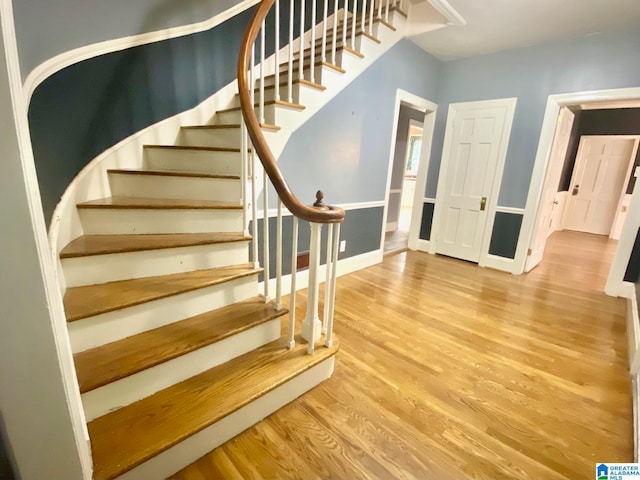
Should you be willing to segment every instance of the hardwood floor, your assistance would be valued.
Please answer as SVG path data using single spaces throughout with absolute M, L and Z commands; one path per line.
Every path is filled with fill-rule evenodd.
M 188 480 L 223 478 L 326 478 L 571 479 L 594 478 L 595 462 L 631 462 L 633 455 L 631 389 L 626 367 L 625 300 L 605 296 L 602 291 L 614 245 L 596 236 L 563 232 L 551 236 L 544 262 L 527 275 L 515 276 L 444 257 L 411 252 L 386 257 L 382 264 L 339 278 L 336 306 L 336 331 L 341 341 L 334 377 L 170 478 Z

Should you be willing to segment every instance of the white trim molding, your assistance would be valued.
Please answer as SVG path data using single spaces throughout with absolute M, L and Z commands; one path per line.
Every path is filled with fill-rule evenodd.
M 500 206 L 496 206 L 495 211 L 497 213 L 506 213 L 524 215 L 526 209 L 522 208 L 512 207 Z
M 261 0 L 244 0 L 236 5 L 206 20 L 192 24 L 109 40 L 80 47 L 60 54 L 42 63 L 29 73 L 24 82 L 23 88 L 27 105 L 28 105 L 35 89 L 46 79 L 57 72 L 69 66 L 94 57 L 127 49 L 133 47 L 152 43 L 209 30 L 258 3 Z
M 640 87 L 570 93 L 552 95 L 548 97 L 530 184 L 521 231 L 516 251 L 515 262 L 515 269 L 519 274 L 524 271 L 528 249 L 533 239 L 533 233 L 537 212 L 540 207 L 540 202 L 544 180 L 549 161 L 556 123 L 561 107 L 566 106 L 589 104 L 606 101 L 620 101 L 640 99 Z M 610 271 L 605 290 L 608 295 L 617 296 L 621 294 L 624 273 L 640 222 L 640 189 L 635 189 L 613 263 Z M 638 219 L 633 222 L 629 219 Z
M 467 21 L 445 0 L 427 0 L 436 10 L 448 20 L 448 24 L 454 26 L 463 26 L 467 25 Z
M 434 204 L 436 203 L 436 199 L 431 197 L 425 197 L 422 199 L 423 203 L 430 203 Z

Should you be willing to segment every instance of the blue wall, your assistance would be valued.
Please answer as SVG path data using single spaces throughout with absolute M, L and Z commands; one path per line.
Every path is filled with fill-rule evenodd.
M 518 97 L 513 126 L 505 167 L 504 178 L 498 202 L 499 206 L 524 207 L 527 195 L 548 95 L 591 90 L 640 86 L 640 28 L 590 35 L 567 40 L 443 63 L 441 80 L 437 100 L 439 105 L 433 153 L 425 196 L 435 197 L 448 103 L 512 97 Z
M 421 97 L 434 101 L 436 96 L 441 63 L 408 40 L 402 40 L 385 54 L 293 134 L 278 162 L 296 195 L 303 200 L 312 201 L 316 190 L 323 189 L 326 204 L 378 201 L 384 200 L 392 138 L 396 90 L 402 89 Z
M 73 49 L 108 40 L 190 24 L 207 20 L 239 3 L 242 0 L 182 0 L 178 1 L 166 0 L 107 0 L 20 0 L 13 2 L 15 27 L 23 79 L 38 65 L 57 55 Z
M 98 154 L 143 128 L 195 106 L 224 86 L 234 80 L 240 43 L 253 8 L 208 31 L 96 57 L 71 66 L 58 72 L 41 84 L 35 91 L 29 106 L 29 120 L 36 167 L 46 223 L 50 223 L 51 215 L 63 192 L 80 170 Z

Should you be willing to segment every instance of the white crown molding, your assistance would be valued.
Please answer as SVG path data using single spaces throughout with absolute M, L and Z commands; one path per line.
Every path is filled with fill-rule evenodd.
M 465 26 L 468 22 L 445 0 L 428 0 L 429 3 L 442 15 L 447 19 L 449 25 L 458 26 Z
M 27 105 L 29 104 L 33 93 L 38 86 L 46 79 L 57 72 L 76 63 L 98 56 L 122 50 L 133 47 L 197 33 L 208 30 L 220 24 L 258 3 L 261 0 L 246 0 L 207 20 L 193 24 L 161 30 L 109 40 L 81 47 L 65 52 L 45 61 L 29 73 L 24 82 L 23 89 Z

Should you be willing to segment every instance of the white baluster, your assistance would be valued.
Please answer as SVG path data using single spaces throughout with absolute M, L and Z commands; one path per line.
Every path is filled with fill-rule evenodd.
M 328 27 L 327 23 L 328 19 L 328 6 L 329 0 L 324 0 L 323 19 L 323 25 L 322 40 L 321 53 L 322 63 L 327 61 L 326 49 L 327 51 L 327 33 Z
M 353 9 L 352 23 L 351 42 L 351 48 L 355 50 L 355 36 L 356 32 L 357 14 L 357 10 L 358 0 L 354 0 Z
M 300 15 L 300 33 L 299 40 L 300 38 L 299 53 L 299 77 L 302 81 L 304 78 L 304 51 L 305 17 L 305 3 L 307 3 L 303 0 L 300 3 L 301 10 Z
M 375 2 L 374 0 L 371 0 L 370 6 L 369 17 L 369 22 L 368 31 L 369 35 L 373 35 L 373 22 L 374 18 Z
M 282 296 L 282 201 L 278 197 L 277 210 L 276 239 L 276 306 L 278 309 L 282 308 L 282 304 L 281 300 Z
M 326 257 L 325 270 L 326 270 L 325 291 L 323 314 L 322 333 L 326 335 L 329 316 L 329 310 L 330 286 L 332 262 L 332 248 L 333 232 L 334 224 L 328 224 L 328 225 Z
M 294 15 L 295 17 L 294 8 L 294 0 L 290 0 L 290 6 L 289 29 L 289 42 L 288 51 L 289 55 L 288 62 L 288 81 L 287 79 L 288 87 L 288 102 L 293 104 L 293 57 L 294 59 L 293 50 L 293 45 Z
M 342 41 L 342 45 L 345 46 L 347 45 L 347 38 L 348 20 L 349 6 L 349 0 L 345 0 L 344 13 L 343 32 Z
M 276 101 L 280 100 L 280 51 L 279 53 L 280 48 L 279 44 L 280 40 L 280 0 L 275 0 L 275 53 L 274 51 L 275 59 L 275 99 Z
M 296 298 L 296 288 L 297 266 L 298 242 L 298 218 L 293 215 L 292 240 L 291 274 L 291 287 L 289 311 L 289 331 L 288 348 L 291 349 L 295 346 L 295 320 Z
M 308 284 L 307 309 L 306 315 L 302 325 L 302 338 L 308 342 L 307 354 L 313 354 L 315 347 L 315 341 L 319 339 L 321 334 L 321 323 L 318 314 L 319 272 L 322 224 L 315 223 L 311 223 L 310 250 Z
M 367 15 L 367 0 L 363 0 L 362 9 L 361 22 L 361 26 L 360 31 L 363 32 L 365 31 L 365 27 Z
M 269 179 L 265 170 L 263 168 L 263 253 L 264 297 L 265 302 L 268 302 L 270 298 L 269 292 L 270 268 L 269 241 L 269 224 L 268 201 Z
M 256 187 L 257 179 L 257 158 L 253 145 L 249 141 L 249 145 L 251 148 L 250 160 L 251 166 L 251 190 L 252 199 L 251 203 L 252 207 L 252 260 L 254 264 L 254 268 L 259 268 L 259 262 L 258 247 L 259 239 L 257 217 L 257 191 Z M 255 102 L 255 48 L 252 48 L 251 57 L 251 64 L 249 84 L 250 88 L 251 108 L 254 108 Z
M 260 53 L 260 66 L 259 73 L 260 71 L 259 94 L 259 112 L 260 124 L 265 124 L 265 104 L 264 100 L 265 72 L 265 48 L 266 32 L 265 21 L 263 21 L 261 30 Z
M 317 5 L 316 0 L 312 0 L 312 6 L 311 29 L 311 35 L 310 58 L 310 81 L 315 84 L 315 52 L 316 30 L 316 11 Z
M 390 0 L 386 0 L 385 15 L 385 20 L 388 24 L 389 20 L 389 16 Z
M 332 262 L 332 271 L 329 285 L 324 287 L 330 289 L 329 301 L 329 305 L 324 308 L 328 308 L 329 314 L 326 329 L 325 345 L 330 348 L 333 343 L 333 325 L 334 321 L 335 299 L 336 282 L 337 272 L 337 264 L 339 247 L 340 229 L 340 225 L 339 223 L 334 226 L 333 247 L 332 251 L 333 257 Z
M 248 138 L 244 116 L 241 116 L 241 123 L 240 127 L 241 137 L 241 170 L 240 174 L 241 186 L 241 194 L 243 210 L 242 225 L 243 223 L 243 231 L 244 235 L 248 235 L 248 214 L 247 209 L 248 209 L 247 186 L 247 175 L 248 153 Z
M 332 53 L 331 58 L 331 64 L 336 66 L 336 60 L 337 38 L 338 14 L 338 0 L 334 0 L 333 24 L 332 49 L 331 50 Z
M 380 20 L 382 16 L 382 6 L 383 0 L 378 0 L 378 11 L 377 16 Z

